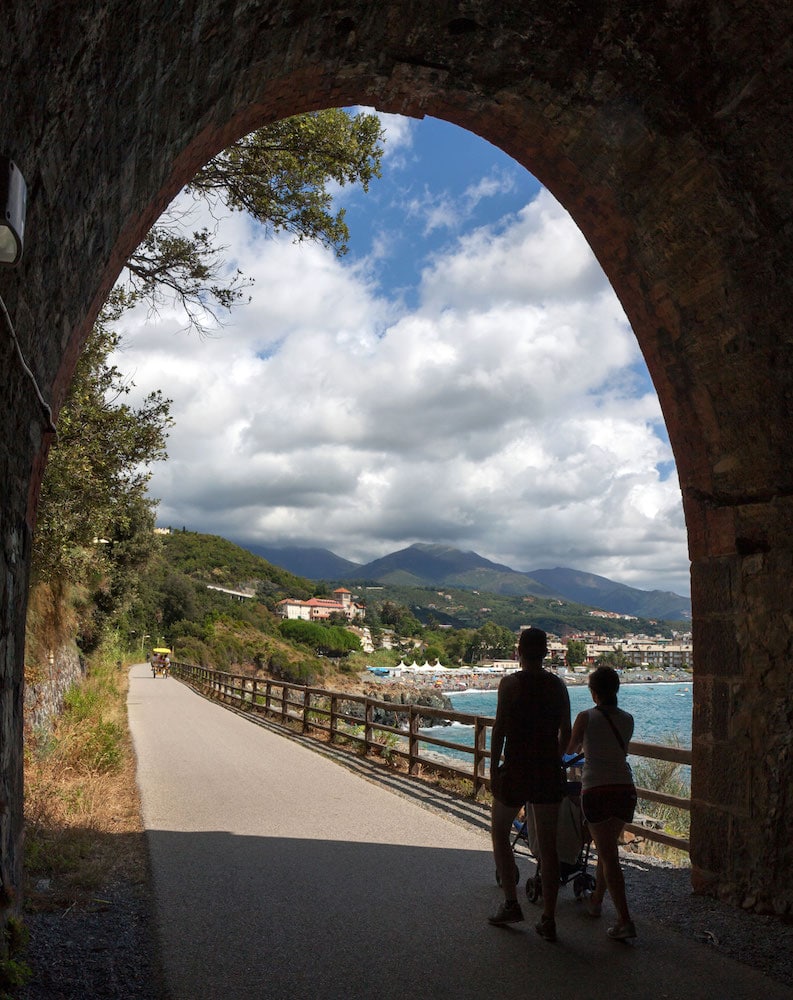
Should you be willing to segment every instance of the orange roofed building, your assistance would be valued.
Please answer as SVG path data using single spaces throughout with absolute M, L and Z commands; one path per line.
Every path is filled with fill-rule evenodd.
M 333 593 L 335 599 L 331 600 L 313 597 L 307 601 L 288 598 L 281 601 L 276 605 L 278 614 L 284 619 L 300 619 L 310 621 L 325 620 L 330 618 L 333 613 L 343 615 L 350 621 L 365 619 L 365 607 L 353 601 L 351 593 L 344 588 L 337 588 Z

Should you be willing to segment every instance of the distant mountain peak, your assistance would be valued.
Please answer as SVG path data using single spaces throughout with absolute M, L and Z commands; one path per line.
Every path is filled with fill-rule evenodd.
M 356 575 L 360 565 L 345 559 L 326 549 L 318 547 L 264 545 L 257 543 L 237 542 L 242 546 L 257 555 L 297 576 L 312 580 L 340 580 Z
M 463 551 L 447 544 L 417 542 L 365 564 L 354 563 L 320 547 L 282 546 L 238 543 L 258 555 L 296 575 L 312 580 L 337 581 L 365 580 L 398 586 L 461 588 L 511 596 L 530 596 L 561 599 L 608 611 L 654 620 L 679 620 L 691 617 L 690 599 L 673 593 L 658 590 L 643 591 L 585 571 L 562 567 L 521 572 L 487 559 L 472 551 Z

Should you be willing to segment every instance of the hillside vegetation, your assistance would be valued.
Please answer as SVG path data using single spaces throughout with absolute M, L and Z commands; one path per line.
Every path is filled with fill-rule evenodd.
M 418 586 L 395 583 L 374 583 L 361 580 L 347 584 L 375 610 L 385 602 L 395 602 L 408 608 L 419 622 L 430 627 L 442 626 L 457 629 L 481 629 L 486 623 L 493 623 L 515 632 L 525 625 L 533 625 L 561 637 L 570 630 L 578 632 L 594 631 L 618 639 L 630 633 L 671 634 L 674 623 L 637 619 L 631 620 L 594 617 L 590 614 L 591 608 L 568 600 L 530 595 L 497 594 L 480 590 Z
M 249 669 L 296 682 L 315 682 L 325 674 L 326 666 L 313 649 L 282 636 L 275 608 L 278 601 L 288 596 L 306 599 L 315 591 L 315 586 L 218 536 L 181 531 L 162 536 L 159 547 L 139 588 L 138 598 L 120 624 L 130 648 L 137 648 L 141 656 L 155 645 L 166 645 L 173 650 L 174 659 L 227 671 Z M 241 601 L 212 587 L 251 594 L 250 598 Z
M 357 640 L 342 640 L 339 634 L 346 622 L 336 621 L 306 629 L 284 622 L 275 614 L 277 602 L 286 597 L 306 599 L 313 594 L 329 596 L 336 582 L 313 583 L 275 566 L 251 552 L 221 537 L 179 530 L 163 536 L 134 603 L 120 625 L 127 642 L 141 652 L 162 643 L 174 650 L 174 659 L 227 671 L 249 670 L 297 682 L 343 685 L 375 658 L 356 653 Z M 667 631 L 650 622 L 593 618 L 584 606 L 556 598 L 488 593 L 475 590 L 404 586 L 359 581 L 348 584 L 356 600 L 366 604 L 366 624 L 377 647 L 386 629 L 395 649 L 376 654 L 379 665 L 386 659 L 396 663 L 403 656 L 437 659 L 446 664 L 471 663 L 479 659 L 513 657 L 515 632 L 528 623 L 561 636 L 572 630 L 597 630 L 618 638 L 631 631 Z M 212 587 L 247 593 L 251 598 L 242 601 Z
M 261 557 L 219 536 L 183 531 L 161 536 L 163 557 L 171 569 L 202 582 L 232 589 L 253 589 L 265 594 L 288 596 L 308 596 L 313 592 L 314 584 L 272 564 Z

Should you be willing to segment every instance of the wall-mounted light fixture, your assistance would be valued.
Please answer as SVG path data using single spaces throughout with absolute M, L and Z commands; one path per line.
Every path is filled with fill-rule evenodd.
M 14 266 L 21 258 L 23 249 L 27 194 L 27 188 L 23 177 L 15 162 L 0 154 L 0 266 Z M 32 383 L 35 393 L 46 418 L 46 431 L 57 437 L 57 430 L 54 424 L 51 408 L 44 398 L 33 373 L 26 361 L 19 343 L 12 321 L 2 297 L 0 297 L 0 317 L 4 320 L 22 368 Z
M 23 248 L 27 193 L 25 181 L 17 165 L 8 158 L 0 155 L 0 265 L 11 266 L 15 265 L 21 257 Z

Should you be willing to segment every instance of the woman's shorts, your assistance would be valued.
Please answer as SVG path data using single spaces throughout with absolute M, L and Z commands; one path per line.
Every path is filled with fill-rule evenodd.
M 631 822 L 634 815 L 637 799 L 636 791 L 634 785 L 616 785 L 614 786 L 601 786 L 584 790 L 581 801 L 583 814 L 588 823 L 595 824 L 611 819 L 618 819 L 625 823 Z
M 531 769 L 513 767 L 508 764 L 501 765 L 493 777 L 492 786 L 492 793 L 499 802 L 510 807 L 518 807 L 526 803 L 538 804 L 552 804 L 561 802 L 565 792 L 565 775 L 561 764 L 544 763 Z

